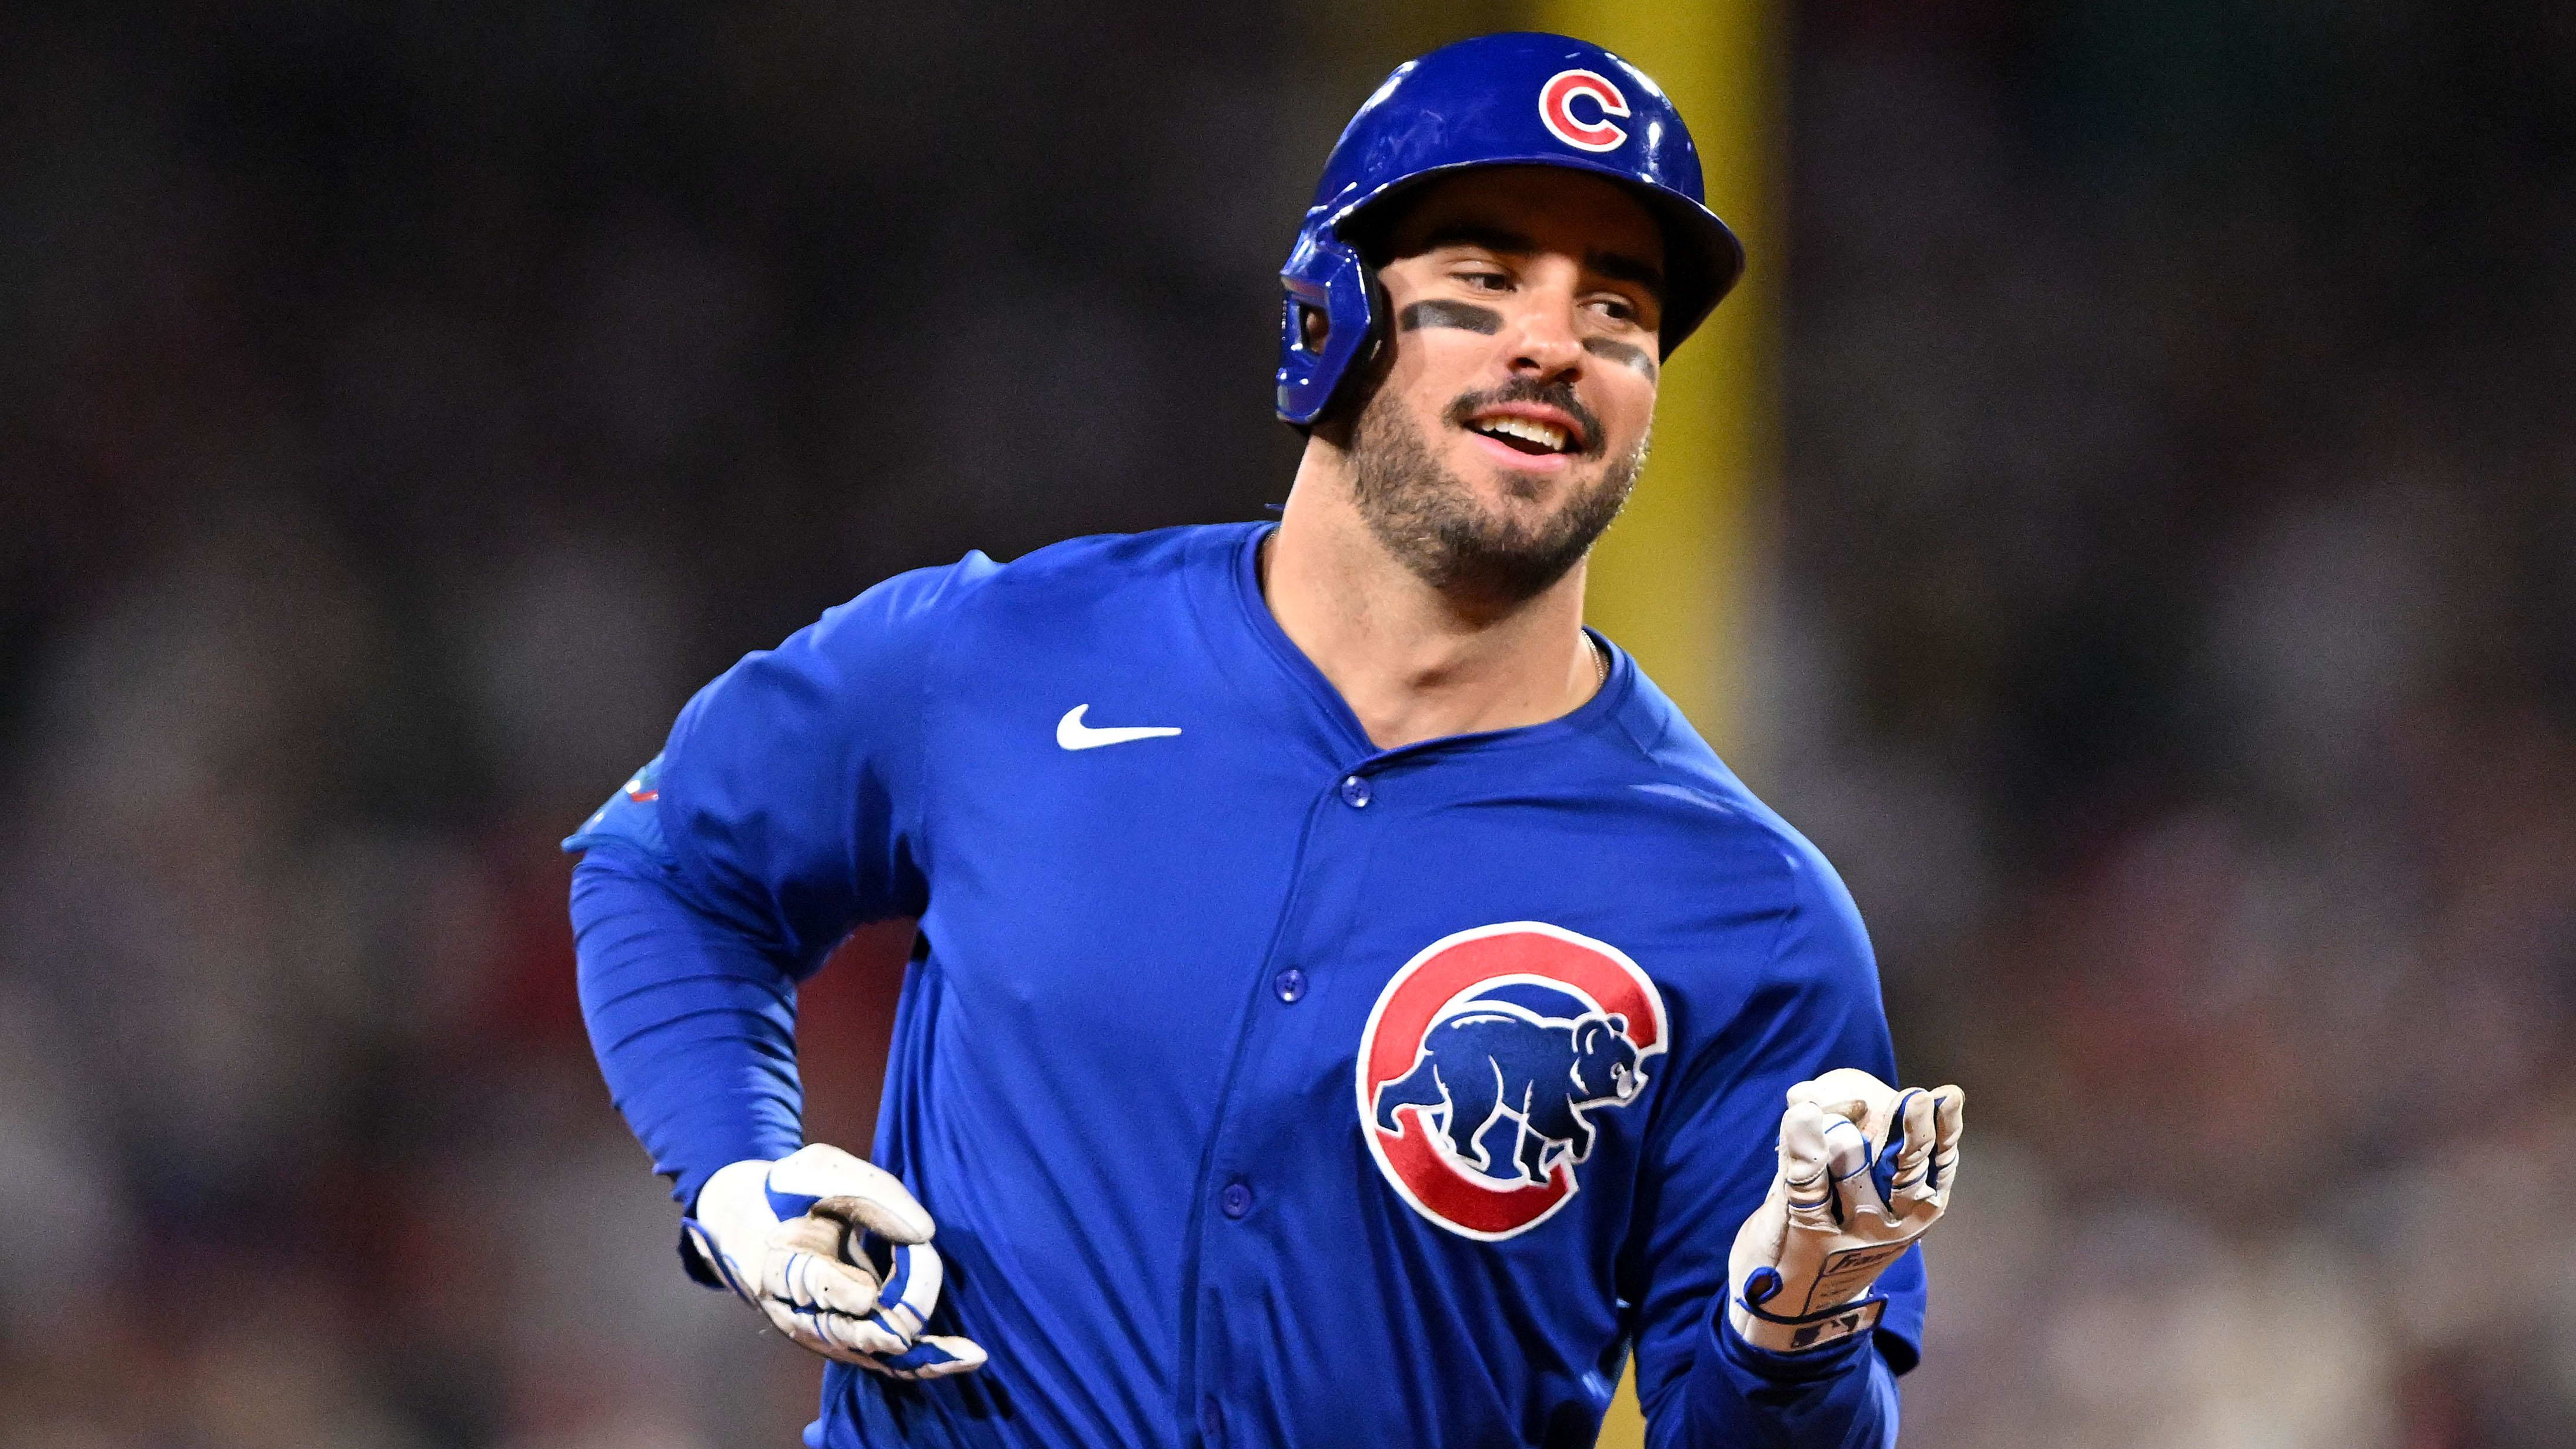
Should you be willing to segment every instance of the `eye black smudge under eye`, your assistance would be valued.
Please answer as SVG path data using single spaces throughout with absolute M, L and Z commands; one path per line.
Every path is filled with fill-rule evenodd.
M 1401 330 L 1410 331 L 1426 327 L 1451 327 L 1483 335 L 1499 333 L 1502 323 L 1501 314 L 1491 309 L 1453 301 L 1429 300 L 1409 304 L 1400 311 L 1398 321 Z
M 1586 351 L 1597 357 L 1635 369 L 1650 380 L 1657 379 L 1659 370 L 1656 361 L 1642 349 L 1631 344 L 1610 339 L 1594 338 L 1585 340 L 1582 345 Z

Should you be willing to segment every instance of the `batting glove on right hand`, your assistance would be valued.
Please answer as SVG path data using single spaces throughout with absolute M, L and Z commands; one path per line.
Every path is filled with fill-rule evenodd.
M 1779 1165 L 1769 1196 L 1741 1227 L 1730 1256 L 1728 1312 L 1736 1333 L 1753 1346 L 1782 1353 L 1819 1349 L 1876 1325 L 1886 1300 L 1867 1296 L 1880 1273 L 1943 1215 L 1957 1173 L 1965 1094 L 1955 1085 L 1897 1092 L 1865 1072 L 1845 1068 L 1791 1088 L 1778 1142 Z
M 762 1312 L 782 1333 L 814 1353 L 895 1378 L 935 1378 L 971 1371 L 986 1363 L 986 1351 L 965 1338 L 921 1333 L 942 1286 L 942 1260 L 927 1243 L 935 1230 L 932 1219 L 899 1179 L 835 1147 L 813 1143 L 776 1162 L 749 1159 L 720 1169 L 701 1189 L 694 1214 L 682 1222 L 691 1243 L 733 1291 Z

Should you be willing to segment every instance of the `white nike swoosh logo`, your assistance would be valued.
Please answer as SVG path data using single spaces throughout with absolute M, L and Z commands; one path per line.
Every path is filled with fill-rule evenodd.
M 1152 738 L 1176 736 L 1183 732 L 1177 727 L 1089 727 L 1082 722 L 1089 705 L 1076 705 L 1059 720 L 1055 738 L 1060 747 L 1070 752 Z

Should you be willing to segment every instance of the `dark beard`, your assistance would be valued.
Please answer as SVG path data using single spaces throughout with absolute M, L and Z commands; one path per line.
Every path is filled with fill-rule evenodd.
M 1644 445 L 1609 463 L 1598 480 L 1543 519 L 1527 524 L 1487 514 L 1465 482 L 1438 464 L 1425 438 L 1402 414 L 1399 405 L 1382 390 L 1369 397 L 1354 424 L 1352 447 L 1355 504 L 1375 538 L 1415 576 L 1460 603 L 1506 609 L 1535 597 L 1560 580 L 1586 553 L 1623 507 L 1644 458 Z M 1552 403 L 1581 420 L 1597 454 L 1601 429 L 1589 412 L 1573 404 L 1570 388 L 1525 383 L 1460 398 L 1447 413 L 1453 423 L 1494 402 L 1531 400 Z M 1533 497 L 1540 486 L 1534 478 L 1505 473 L 1505 491 L 1518 498 Z

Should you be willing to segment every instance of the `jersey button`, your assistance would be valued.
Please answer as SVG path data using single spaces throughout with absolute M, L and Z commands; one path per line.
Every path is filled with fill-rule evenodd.
M 1278 973 L 1274 979 L 1274 991 L 1282 1002 L 1292 1004 L 1300 1000 L 1305 993 L 1307 985 L 1307 976 L 1300 968 L 1290 967 Z
M 1253 1194 L 1248 1185 L 1237 1180 L 1225 1186 L 1220 1195 L 1221 1209 L 1229 1219 L 1239 1219 L 1247 1214 L 1252 1204 Z
M 1371 801 L 1372 793 L 1368 780 L 1355 774 L 1345 777 L 1339 788 L 1340 798 L 1353 809 L 1365 808 Z

